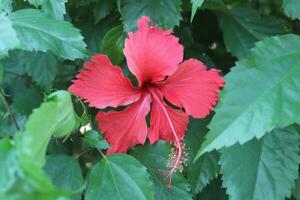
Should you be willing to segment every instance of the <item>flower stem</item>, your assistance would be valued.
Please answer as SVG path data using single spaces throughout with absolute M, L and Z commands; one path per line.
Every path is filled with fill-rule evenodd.
M 20 130 L 20 128 L 17 122 L 15 117 L 10 108 L 8 102 L 7 102 L 1 89 L 0 90 L 0 98 L 4 105 L 11 119 L 11 120 L 15 126 L 18 131 Z

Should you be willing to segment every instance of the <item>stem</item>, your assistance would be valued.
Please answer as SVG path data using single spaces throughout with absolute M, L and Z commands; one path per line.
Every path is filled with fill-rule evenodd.
M 101 156 L 105 159 L 107 158 L 103 152 L 99 149 L 97 149 Z
M 17 122 L 15 117 L 10 108 L 8 102 L 7 102 L 1 89 L 0 90 L 0 96 L 1 100 L 3 103 L 11 119 L 11 120 L 15 126 L 18 131 L 20 130 L 20 128 Z
M 168 189 L 169 191 L 171 187 L 172 177 L 178 167 L 179 167 L 182 155 L 182 150 L 181 146 L 180 141 L 177 134 L 171 119 L 166 109 L 161 100 L 154 91 L 151 90 L 153 89 L 149 89 L 154 98 L 158 101 L 157 102 L 161 107 L 166 117 L 172 131 L 174 137 L 175 149 L 176 147 L 178 151 L 177 154 L 175 164 L 174 164 L 172 169 L 169 172 L 167 176 L 169 178 L 168 185 Z

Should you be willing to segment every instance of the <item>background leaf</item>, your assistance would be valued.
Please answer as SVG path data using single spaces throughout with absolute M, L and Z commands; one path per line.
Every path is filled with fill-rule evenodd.
M 128 155 L 124 154 L 114 154 L 103 159 L 98 163 L 94 166 L 89 175 L 87 186 L 87 190 L 85 194 L 87 200 L 106 199 L 135 199 L 153 199 L 153 193 L 150 180 L 149 179 L 149 175 L 147 172 L 145 167 L 132 157 Z
M 242 144 L 255 137 L 259 138 L 275 127 L 284 127 L 300 121 L 300 96 L 299 89 L 300 83 L 298 78 L 300 74 L 300 55 L 299 51 L 300 37 L 295 35 L 286 35 L 284 36 L 267 38 L 256 44 L 256 46 L 252 51 L 252 56 L 247 60 L 240 61 L 225 78 L 226 84 L 221 95 L 221 100 L 216 109 L 215 114 L 209 125 L 210 130 L 203 145 L 198 153 L 198 157 L 202 153 L 215 149 L 219 149 L 225 146 L 230 146 L 238 142 Z
M 296 0 L 283 0 L 282 2 L 282 6 L 285 13 L 285 14 L 293 19 L 300 19 L 300 11 L 299 13 L 300 7 L 300 1 Z
M 260 140 L 254 139 L 250 141 L 242 146 L 238 144 L 226 149 L 226 148 L 222 150 L 221 161 L 221 172 L 223 175 L 223 184 L 227 189 L 230 199 L 234 200 L 238 200 L 242 199 L 246 200 L 251 199 L 263 200 L 267 199 L 280 200 L 290 196 L 293 185 L 295 180 L 298 176 L 298 166 L 300 162 L 299 151 L 299 136 L 293 127 L 285 129 L 277 129 L 267 134 Z
M 180 10 L 181 0 L 172 0 L 174 1 L 164 0 L 157 1 L 149 0 L 121 0 L 121 13 L 123 17 L 124 23 L 124 30 L 127 32 L 131 31 L 136 30 L 136 23 L 138 19 L 142 16 L 148 16 L 156 23 L 160 24 L 163 28 L 168 29 L 172 28 L 177 25 L 179 25 L 179 21 L 181 18 Z

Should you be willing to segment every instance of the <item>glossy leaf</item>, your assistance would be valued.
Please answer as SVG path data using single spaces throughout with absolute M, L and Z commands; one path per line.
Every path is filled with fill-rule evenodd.
M 100 133 L 94 130 L 90 130 L 86 132 L 84 136 L 84 141 L 90 145 L 88 146 L 94 147 L 92 148 L 105 149 L 109 149 L 110 147 L 106 140 L 103 137 Z
M 149 177 L 149 175 L 145 167 L 132 157 L 128 155 L 124 154 L 114 154 L 103 159 L 92 168 L 88 178 L 87 185 L 87 189 L 85 195 L 85 200 L 94 200 L 101 199 L 105 200 L 116 199 L 129 199 L 127 200 L 135 199 L 146 200 L 153 199 L 153 191 Z
M 251 59 L 240 61 L 236 65 L 225 78 L 226 84 L 221 95 L 220 102 L 215 110 L 215 114 L 209 125 L 210 130 L 206 137 L 206 140 L 198 153 L 198 157 L 205 152 L 220 148 L 226 146 L 230 146 L 238 142 L 242 144 L 255 137 L 260 138 L 275 127 L 284 127 L 300 121 L 300 79 L 298 78 L 300 74 L 300 55 L 299 51 L 300 43 L 300 36 L 288 34 L 284 36 L 268 38 L 256 44 L 256 46 L 252 51 Z
M 172 0 L 174 1 L 164 0 L 157 1 L 149 0 L 121 0 L 121 13 L 123 17 L 124 23 L 124 29 L 127 33 L 136 29 L 136 21 L 142 16 L 149 16 L 156 23 L 162 26 L 163 28 L 168 29 L 172 28 L 177 25 L 179 25 L 179 21 L 181 20 L 180 8 L 181 2 L 180 0 Z
M 264 37 L 282 34 L 286 32 L 285 31 L 282 21 L 278 19 L 271 17 L 261 17 L 258 11 L 245 7 L 239 7 L 229 10 L 227 10 L 222 17 L 223 27 L 223 35 L 225 44 L 227 49 L 235 56 L 239 59 L 244 58 L 248 56 L 252 47 L 254 47 L 254 43 L 264 38 Z
M 73 60 L 76 58 L 82 58 L 86 57 L 86 46 L 80 33 L 78 29 L 74 28 L 69 22 L 63 21 L 58 21 L 50 19 L 44 13 L 34 9 L 24 9 L 14 12 L 9 15 L 9 18 L 11 21 L 19 39 L 21 42 L 21 48 L 29 51 L 36 50 L 45 52 L 49 50 L 58 56 L 67 59 Z
M 242 199 L 247 200 L 253 199 L 262 200 L 269 199 L 276 200 L 280 200 L 290 196 L 293 185 L 295 180 L 298 176 L 298 166 L 300 162 L 299 150 L 299 136 L 293 127 L 285 129 L 277 129 L 269 133 L 259 140 L 254 139 L 243 145 L 237 144 L 229 148 L 223 148 L 220 162 L 221 164 L 221 172 L 223 175 L 223 184 L 226 188 L 231 200 L 238 200 Z

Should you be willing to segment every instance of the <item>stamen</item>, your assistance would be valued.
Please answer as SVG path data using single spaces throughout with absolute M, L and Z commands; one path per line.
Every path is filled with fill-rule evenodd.
M 171 170 L 167 171 L 164 171 L 160 170 L 159 172 L 162 174 L 167 174 L 164 181 L 168 182 L 168 188 L 169 192 L 171 188 L 172 178 L 174 173 L 175 173 L 178 169 L 181 173 L 183 169 L 183 165 L 185 161 L 185 160 L 183 156 L 184 154 L 183 152 L 184 144 L 181 143 L 179 139 L 171 119 L 166 109 L 161 100 L 157 95 L 155 90 L 149 89 L 154 98 L 158 101 L 157 102 L 161 107 L 166 117 L 171 129 L 173 134 L 174 140 L 173 148 L 171 150 L 170 156 L 169 158 L 168 167 L 171 167 Z

